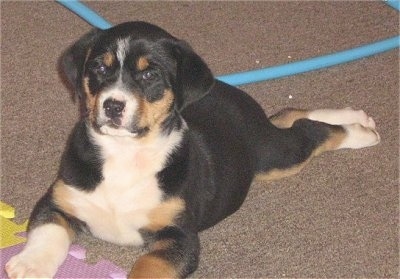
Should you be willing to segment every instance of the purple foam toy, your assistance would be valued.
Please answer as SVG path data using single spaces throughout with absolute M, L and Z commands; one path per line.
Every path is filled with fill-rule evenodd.
M 56 278 L 105 278 L 118 279 L 127 277 L 127 273 L 123 270 L 109 261 L 103 260 L 100 261 L 94 265 L 87 264 L 84 260 L 86 257 L 85 249 L 80 246 L 76 245 L 72 245 L 69 253 L 66 260 L 59 269 L 55 277 Z M 20 244 L 14 246 L 8 247 L 0 250 L 1 268 L 1 278 L 8 278 L 4 270 L 5 265 L 12 256 L 20 252 L 24 246 L 24 244 Z

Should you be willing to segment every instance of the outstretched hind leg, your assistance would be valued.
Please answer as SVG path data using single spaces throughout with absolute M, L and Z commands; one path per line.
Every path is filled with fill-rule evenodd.
M 340 145 L 337 149 L 346 148 L 354 149 L 368 147 L 378 144 L 380 141 L 380 137 L 376 129 L 376 124 L 372 117 L 369 117 L 363 110 L 354 110 L 350 108 L 336 110 L 332 109 L 324 109 L 311 111 L 308 115 L 308 119 L 336 125 L 341 125 L 346 131 L 346 136 Z
M 269 118 L 272 124 L 281 129 L 288 128 L 292 127 L 293 123 L 298 120 L 301 119 L 307 119 L 310 112 L 310 111 L 306 110 L 290 108 L 288 108 L 278 112 L 278 113 L 274 115 Z
M 371 116 L 370 118 L 363 110 L 354 110 L 349 107 L 342 109 L 329 109 L 307 110 L 298 109 L 290 108 L 285 109 L 270 117 L 269 119 L 276 127 L 281 128 L 290 128 L 294 122 L 300 119 L 307 119 L 322 122 L 333 125 L 341 125 L 356 124 L 356 123 L 368 128 L 375 129 L 375 123 Z
M 263 155 L 268 159 L 261 160 L 262 164 L 259 172 L 256 178 L 270 180 L 292 175 L 297 173 L 314 157 L 326 151 L 348 148 L 354 149 L 367 147 L 375 145 L 380 142 L 380 137 L 375 128 L 375 121 L 363 111 L 356 111 L 349 108 L 336 110 L 328 109 L 309 111 L 305 110 L 287 109 L 280 112 L 269 119 L 276 127 L 280 128 L 273 138 L 268 140 L 263 148 Z

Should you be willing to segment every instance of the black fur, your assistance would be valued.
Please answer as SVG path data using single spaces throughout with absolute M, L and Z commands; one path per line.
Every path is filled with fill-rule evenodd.
M 62 64 L 66 76 L 84 103 L 86 98 L 82 88 L 82 75 L 87 74 L 90 78 L 91 94 L 95 95 L 117 80 L 112 68 L 107 76 L 96 72 L 98 65 L 97 56 L 113 47 L 116 38 L 129 37 L 135 52 L 128 53 L 134 57 L 149 53 L 157 65 L 150 65 L 150 70 L 155 71 L 156 79 L 151 84 L 135 79 L 136 70 L 130 63 L 123 78 L 124 85 L 139 91 L 150 103 L 159 100 L 164 89 L 171 89 L 174 94 L 174 104 L 168 112 L 168 117 L 163 121 L 161 133 L 168 135 L 175 131 L 183 131 L 182 141 L 169 157 L 165 166 L 156 176 L 166 199 L 170 197 L 178 197 L 185 201 L 185 210 L 176 219 L 174 223 L 155 232 L 150 230 L 142 229 L 142 235 L 151 242 L 170 240 L 168 248 L 149 252 L 150 254 L 169 262 L 176 270 L 179 277 L 186 276 L 195 270 L 198 264 L 199 250 L 198 232 L 216 224 L 239 209 L 244 200 L 255 175 L 275 169 L 286 169 L 306 161 L 315 149 L 329 138 L 329 134 L 340 128 L 307 120 L 298 120 L 291 129 L 279 129 L 270 123 L 262 108 L 248 95 L 242 91 L 215 79 L 204 61 L 184 42 L 177 39 L 158 27 L 142 22 L 133 22 L 119 25 L 106 31 L 96 29 L 85 35 L 64 53 Z M 103 180 L 102 171 L 103 162 L 100 153 L 102 147 L 95 145 L 88 134 L 88 128 L 94 124 L 85 115 L 74 128 L 61 164 L 58 180 L 86 192 L 94 191 L 99 183 Z M 71 225 L 74 230 L 86 225 L 62 213 L 62 209 L 53 204 L 51 191 L 38 204 L 31 218 L 32 223 L 52 222 L 51 216 L 59 212 Z
M 102 175 L 102 160 L 100 156 L 98 148 L 91 142 L 87 133 L 87 124 L 83 119 L 76 124 L 71 135 L 62 159 L 62 161 L 59 173 L 59 178 L 67 184 L 72 185 L 85 191 L 91 191 L 100 183 L 103 178 Z

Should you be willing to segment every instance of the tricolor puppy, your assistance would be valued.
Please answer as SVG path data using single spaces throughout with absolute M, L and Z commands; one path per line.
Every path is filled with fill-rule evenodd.
M 62 160 L 58 177 L 49 190 L 37 204 L 31 216 L 27 243 L 23 251 L 8 262 L 6 269 L 9 277 L 53 277 L 66 257 L 70 244 L 79 232 L 88 232 L 101 239 L 122 245 L 148 245 L 149 251 L 135 262 L 129 275 L 133 278 L 160 277 L 185 277 L 195 270 L 199 261 L 199 232 L 216 224 L 237 210 L 245 199 L 250 185 L 255 178 L 271 180 L 297 173 L 313 157 L 325 151 L 347 148 L 362 148 L 377 144 L 380 140 L 374 121 L 363 112 L 350 109 L 330 110 L 309 110 L 286 109 L 268 119 L 263 110 L 249 95 L 240 90 L 215 79 L 207 66 L 189 45 L 156 26 L 142 22 L 129 22 L 104 30 L 95 29 L 82 37 L 64 53 L 61 63 L 66 76 L 78 94 L 84 107 L 82 117 L 73 130 Z

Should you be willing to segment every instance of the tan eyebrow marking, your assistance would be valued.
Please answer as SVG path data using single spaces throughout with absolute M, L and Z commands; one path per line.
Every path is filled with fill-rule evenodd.
M 113 54 L 110 52 L 108 52 L 104 54 L 103 58 L 103 62 L 106 66 L 110 67 L 114 62 L 115 58 Z
M 148 62 L 147 58 L 143 57 L 139 57 L 139 58 L 136 63 L 137 69 L 141 71 L 146 69 L 149 65 L 149 60 Z

